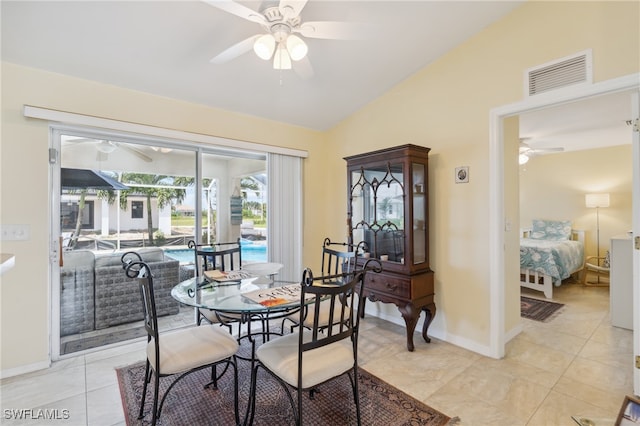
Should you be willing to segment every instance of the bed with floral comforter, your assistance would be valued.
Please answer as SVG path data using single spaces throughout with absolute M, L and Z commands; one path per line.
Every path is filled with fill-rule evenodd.
M 521 286 L 544 292 L 546 298 L 552 298 L 553 285 L 559 286 L 563 280 L 582 269 L 584 264 L 584 232 L 572 230 L 570 221 L 558 221 L 534 220 L 532 231 L 527 231 L 523 234 L 528 237 L 520 239 L 520 254 Z

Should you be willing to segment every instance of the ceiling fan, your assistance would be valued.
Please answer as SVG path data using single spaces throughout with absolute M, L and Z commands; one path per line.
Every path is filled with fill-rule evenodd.
M 152 158 L 139 149 L 133 147 L 128 144 L 107 140 L 101 140 L 86 138 L 67 138 L 65 141 L 75 143 L 94 143 L 97 151 L 96 161 L 107 161 L 109 154 L 113 152 L 117 149 L 121 149 L 129 152 L 146 162 L 153 162 Z
M 524 141 L 530 138 L 521 138 L 520 142 L 519 151 L 519 163 L 520 165 L 524 164 L 528 162 L 530 158 L 535 156 L 553 152 L 560 152 L 565 151 L 563 147 L 536 148 L 531 147 Z
M 259 13 L 232 0 L 202 0 L 219 9 L 260 25 L 263 31 L 237 43 L 226 49 L 210 60 L 211 63 L 220 64 L 227 62 L 253 49 L 257 56 L 265 61 L 273 58 L 273 69 L 284 70 L 292 68 L 292 61 L 299 61 L 306 57 L 309 48 L 301 37 L 323 39 L 359 39 L 365 36 L 364 32 L 366 28 L 363 24 L 329 21 L 303 22 L 300 15 L 308 0 L 280 0 L 279 3 L 273 2 L 266 2 Z

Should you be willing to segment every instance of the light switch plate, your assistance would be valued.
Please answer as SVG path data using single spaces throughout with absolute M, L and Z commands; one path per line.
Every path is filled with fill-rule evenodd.
M 5 241 L 22 241 L 30 239 L 30 226 L 25 224 L 4 224 L 0 226 L 0 240 Z

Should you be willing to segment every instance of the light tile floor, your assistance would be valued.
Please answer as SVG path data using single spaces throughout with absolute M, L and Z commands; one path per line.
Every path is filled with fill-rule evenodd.
M 404 329 L 394 324 L 368 316 L 363 323 L 359 349 L 361 367 L 446 414 L 459 417 L 462 425 L 570 425 L 575 426 L 571 415 L 589 418 L 597 425 L 613 425 L 625 395 L 632 393 L 632 332 L 610 326 L 608 288 L 585 288 L 577 284 L 565 284 L 554 290 L 554 300 L 567 304 L 561 313 L 547 324 L 523 319 L 524 331 L 507 345 L 506 356 L 502 361 L 488 358 L 435 339 L 428 345 L 416 333 L 414 353 L 406 351 Z M 8 425 L 121 425 L 125 423 L 114 368 L 127 365 L 144 359 L 144 342 L 138 342 L 56 362 L 50 369 L 2 380 L 0 384 L 2 415 L 0 423 Z M 68 411 L 69 419 L 52 421 L 11 419 L 12 409 L 57 409 L 61 417 Z M 527 292 L 534 297 L 542 297 L 537 292 Z

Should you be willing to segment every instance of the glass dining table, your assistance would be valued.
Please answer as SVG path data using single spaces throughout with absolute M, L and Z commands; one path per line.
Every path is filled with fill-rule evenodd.
M 267 284 L 254 284 L 255 278 L 250 278 L 232 282 L 217 282 L 201 276 L 188 279 L 179 283 L 172 289 L 171 294 L 174 299 L 185 305 L 218 312 L 223 317 L 231 315 L 238 319 L 239 327 L 246 325 L 246 333 L 240 336 L 239 339 L 248 338 L 255 345 L 254 337 L 258 334 L 267 340 L 272 335 L 282 335 L 281 330 L 269 330 L 268 321 L 283 319 L 288 316 L 296 314 L 301 309 L 300 296 L 300 282 L 274 280 Z M 251 324 L 260 321 L 262 326 L 261 331 L 252 330 Z

